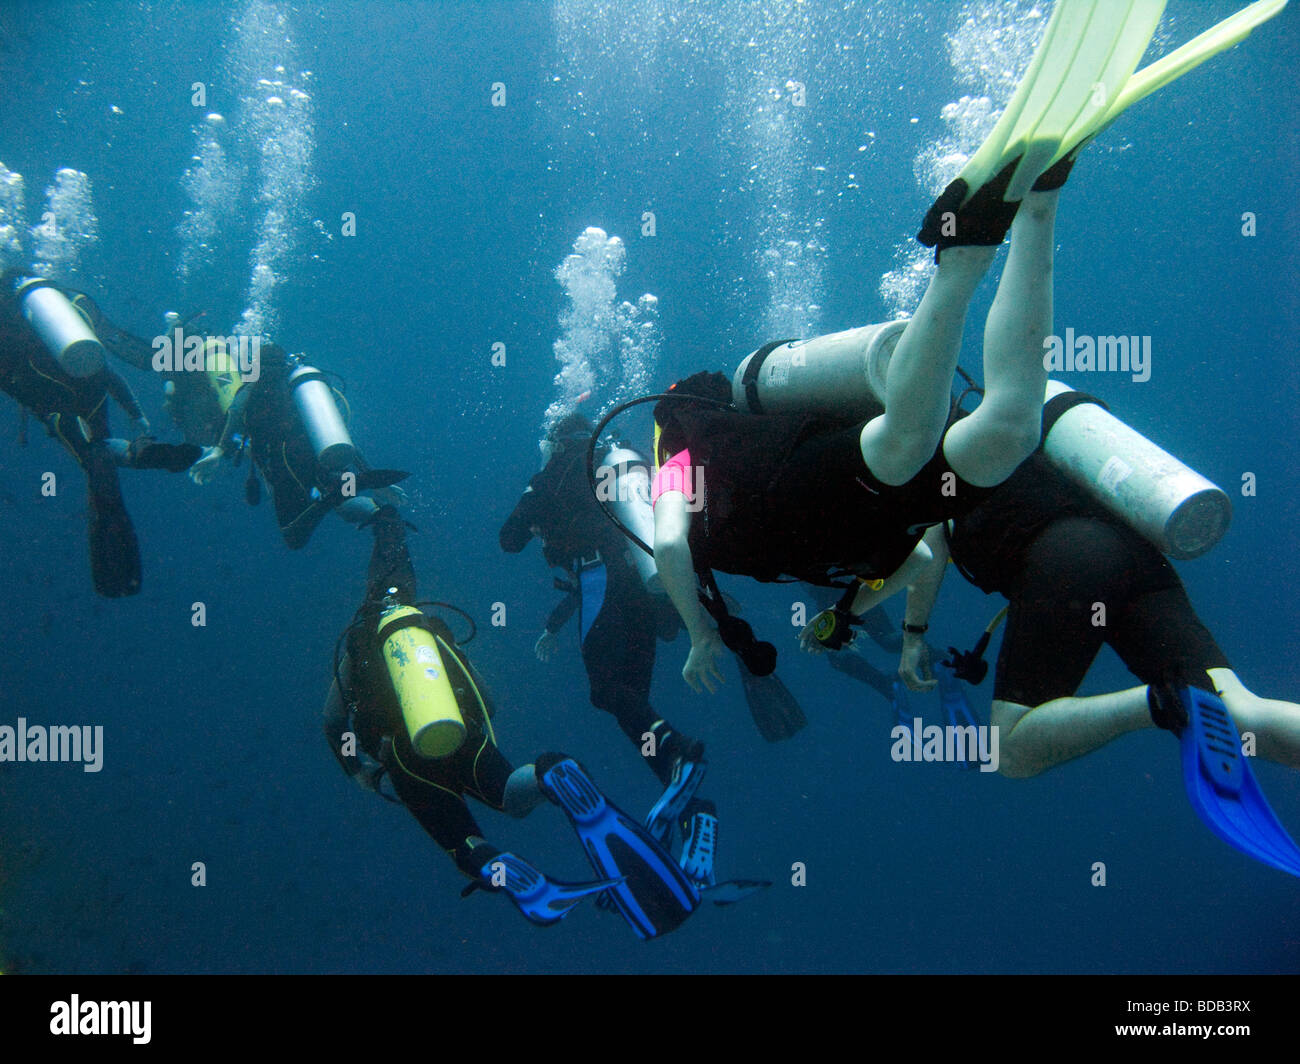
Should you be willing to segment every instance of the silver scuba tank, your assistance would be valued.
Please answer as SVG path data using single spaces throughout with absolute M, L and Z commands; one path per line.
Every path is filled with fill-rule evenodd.
M 1043 450 L 1052 463 L 1105 507 L 1175 560 L 1202 556 L 1224 536 L 1231 518 L 1231 504 L 1226 492 L 1096 404 L 1078 403 L 1060 415 L 1045 438 Z M 1053 379 L 1047 383 L 1046 400 L 1073 390 Z
M 907 323 L 900 319 L 813 338 L 769 344 L 746 357 L 733 375 L 732 392 L 737 409 L 752 413 L 815 413 L 851 417 L 861 410 L 884 402 L 887 363 Z
M 650 469 L 644 457 L 627 447 L 615 446 L 604 458 L 596 471 L 596 490 L 598 499 L 610 507 L 619 519 L 648 545 L 654 545 L 654 523 L 651 495 Z M 634 544 L 629 544 L 630 559 L 650 592 L 662 592 L 654 558 Z
M 106 367 L 106 351 L 96 335 L 69 299 L 46 279 L 29 276 L 18 281 L 15 291 L 22 312 L 52 356 L 71 377 L 88 378 Z
M 1043 450 L 1051 462 L 1114 514 L 1174 559 L 1191 559 L 1206 553 L 1225 533 L 1232 513 L 1227 493 L 1094 403 L 1076 405 L 1061 415 L 1046 437 Z M 732 396 L 739 410 L 755 413 L 793 413 L 862 416 L 884 401 L 888 364 L 907 320 L 894 320 L 807 340 L 771 343 L 748 356 L 733 375 Z M 1071 388 L 1056 381 L 1049 381 L 1044 402 Z
M 288 383 L 295 407 L 313 450 L 322 467 L 332 472 L 341 472 L 355 460 L 356 450 L 341 416 L 332 391 L 323 374 L 311 366 L 299 365 L 290 374 Z

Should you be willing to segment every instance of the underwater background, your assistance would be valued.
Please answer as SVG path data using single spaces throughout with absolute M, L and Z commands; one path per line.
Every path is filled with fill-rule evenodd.
M 345 378 L 354 436 L 373 465 L 409 469 L 411 543 L 424 597 L 456 602 L 480 622 L 468 652 L 496 695 L 498 742 L 516 765 L 554 748 L 578 757 L 620 806 L 647 810 L 657 789 L 611 718 L 589 706 L 574 622 L 548 665 L 532 649 L 557 595 L 537 549 L 504 556 L 495 535 L 537 465 L 541 429 L 586 390 L 589 415 L 702 368 L 727 369 L 769 338 L 816 335 L 909 313 L 924 289 L 930 253 L 911 240 L 927 207 L 982 137 L 1027 63 L 1050 7 L 1026 2 L 499 2 L 147 3 L 10 0 L 0 5 L 0 174 L 9 252 L 42 259 L 57 279 L 90 292 L 113 321 L 146 338 L 161 332 L 164 312 L 206 310 L 205 331 L 259 330 Z M 679 677 L 688 643 L 660 644 L 653 704 L 708 747 L 707 793 L 721 809 L 719 875 L 771 879 L 774 887 L 736 907 L 703 909 L 675 933 L 647 944 L 590 904 L 548 931 L 529 926 L 501 897 L 458 895 L 465 881 L 406 812 L 360 791 L 340 773 L 320 730 L 335 641 L 360 601 L 371 537 L 331 517 L 298 553 L 282 546 L 268 505 L 245 505 L 241 469 L 201 489 L 185 478 L 126 472 L 122 483 L 144 552 L 144 590 L 129 600 L 96 599 L 88 578 L 81 473 L 34 422 L 20 447 L 17 404 L 0 402 L 0 721 L 104 726 L 104 771 L 63 764 L 0 764 L 0 967 L 19 972 L 1300 972 L 1300 913 L 1294 881 L 1222 844 L 1199 823 L 1184 797 L 1174 741 L 1148 729 L 1028 781 L 889 759 L 893 710 L 878 694 L 797 651 L 791 608 L 809 589 L 723 579 L 761 635 L 778 642 L 781 676 L 802 701 L 810 725 L 790 742 L 768 745 L 753 730 L 734 674 L 719 696 L 693 695 Z M 1055 280 L 1057 331 L 1152 336 L 1150 381 L 1119 374 L 1061 375 L 1227 490 L 1235 508 L 1228 536 L 1204 558 L 1178 566 L 1194 603 L 1246 684 L 1260 695 L 1300 699 L 1297 645 L 1296 355 L 1299 12 L 1289 9 L 1232 50 L 1135 107 L 1085 152 L 1061 200 Z M 588 879 L 586 861 L 558 809 L 514 821 L 472 804 L 487 837 L 563 879 Z M 952 578 L 932 620 L 932 642 L 969 647 L 1001 603 Z M 1235 3 L 1171 1 L 1148 62 L 1233 12 Z M 1259 761 L 1253 766 L 1281 821 L 1300 832 L 1300 776 Z M 157 380 L 122 366 L 160 437 L 174 438 Z M 969 317 L 963 365 L 978 376 L 980 333 L 996 270 Z M 1134 682 L 1106 649 L 1082 689 L 1098 693 Z M 644 407 L 617 425 L 631 443 L 649 449 L 649 416 Z M 937 721 L 937 698 L 913 694 L 912 707 Z M 986 719 L 991 680 L 967 693 Z M 40 496 L 46 470 L 72 488 Z

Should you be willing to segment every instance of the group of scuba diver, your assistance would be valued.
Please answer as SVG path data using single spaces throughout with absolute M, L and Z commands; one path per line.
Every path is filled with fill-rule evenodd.
M 193 366 L 165 371 L 165 404 L 184 442 L 158 443 L 126 383 L 107 366 L 106 353 L 155 374 L 154 347 L 111 325 L 86 296 L 19 269 L 4 273 L 0 319 L 0 385 L 69 450 L 88 477 L 91 571 L 97 592 L 112 598 L 140 591 L 141 555 L 116 476 L 118 467 L 187 471 L 197 484 L 248 456 L 247 500 L 254 505 L 267 485 L 285 545 L 301 549 L 330 510 L 374 535 L 363 600 L 337 642 L 323 725 L 341 768 L 363 788 L 404 805 L 470 881 L 465 891 L 503 892 L 530 922 L 554 925 L 586 897 L 619 912 L 642 939 L 675 929 L 707 899 L 727 905 L 771 885 L 762 880 L 717 881 L 718 809 L 701 792 L 705 746 L 658 714 L 649 699 L 657 645 L 685 629 L 691 645 L 681 675 L 694 691 L 717 691 L 726 655 L 734 656 L 757 728 L 768 742 L 790 739 L 807 719 L 775 672 L 776 657 L 719 589 L 714 572 L 813 584 L 831 596 L 798 641 L 888 697 L 940 685 L 953 726 L 977 724 L 958 686 L 982 680 L 991 625 L 976 648 L 936 667 L 925 637 L 949 560 L 974 586 L 1007 599 L 990 714 L 1005 776 L 1031 776 L 1147 726 L 1180 736 L 1185 784 L 1198 815 L 1229 844 L 1300 877 L 1300 853 L 1258 790 L 1247 753 L 1300 769 L 1300 704 L 1259 698 L 1245 687 L 1194 610 L 1169 560 L 1199 557 L 1227 531 L 1227 495 L 1114 417 L 1099 400 L 1049 380 L 1042 355 L 1053 332 L 1052 273 L 1056 203 L 1082 149 L 1130 105 L 1242 39 L 1286 2 L 1261 0 L 1135 74 L 1164 8 L 1163 0 L 1058 0 L 1029 68 L 991 135 L 925 215 L 918 239 L 935 250 L 936 271 L 913 317 L 808 340 L 776 340 L 757 349 L 732 375 L 702 370 L 661 393 L 618 406 L 595 425 L 575 411 L 557 421 L 544 444 L 544 463 L 500 529 L 500 548 L 518 554 L 536 537 L 564 595 L 534 647 L 545 661 L 574 612 L 593 706 L 611 715 L 664 790 L 643 821 L 620 810 L 573 757 L 549 752 L 516 769 L 497 747 L 489 693 L 458 638 L 437 611 L 456 608 L 419 600 L 396 469 L 371 469 L 353 443 L 330 377 L 265 340 L 254 379 L 220 340 L 206 340 Z M 548 801 L 560 807 L 578 836 L 595 878 L 567 884 L 487 840 L 467 805 L 468 797 L 515 818 Z M 971 299 L 1008 234 L 1011 243 L 983 335 L 983 386 L 952 397 L 964 326 Z M 1076 694 L 1103 643 L 1112 647 L 1140 684 L 1101 696 Z M 604 432 L 626 408 L 654 401 L 653 462 Z M 896 674 L 873 668 L 860 653 L 864 634 L 900 660 Z M 132 439 L 112 437 L 106 404 L 110 395 L 132 421 Z M 898 591 L 907 595 L 901 634 L 879 607 Z

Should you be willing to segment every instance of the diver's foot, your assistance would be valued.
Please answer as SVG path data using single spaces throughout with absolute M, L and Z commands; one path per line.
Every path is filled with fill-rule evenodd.
M 156 469 L 174 473 L 186 472 L 203 455 L 203 448 L 192 444 L 169 444 L 157 443 L 150 437 L 140 437 L 131 444 L 129 450 L 129 464 L 132 468 L 143 469 Z
M 951 183 L 928 210 L 917 238 L 924 246 L 935 248 L 936 263 L 942 251 L 954 246 L 998 246 L 1003 242 L 1019 208 L 1021 201 L 1007 202 L 1002 198 L 1021 159 L 1017 158 L 1009 163 L 992 179 L 967 199 L 969 187 L 964 179 L 958 178 Z
M 672 758 L 669 778 L 664 791 L 651 810 L 645 822 L 646 829 L 662 846 L 671 846 L 673 826 L 681 817 L 701 783 L 707 769 L 703 743 L 681 737 L 675 751 L 667 754 Z
M 552 881 L 524 859 L 483 842 L 474 848 L 474 858 L 482 860 L 472 887 L 504 892 L 525 918 L 540 926 L 549 926 L 559 922 L 575 906 L 586 897 L 599 895 L 618 884 L 617 879 L 578 884 L 568 884 Z
M 1153 723 L 1158 727 L 1179 736 L 1187 726 L 1189 718 L 1178 689 L 1171 683 L 1158 683 L 1149 685 L 1147 694 L 1149 710 Z
M 697 888 L 703 890 L 716 884 L 715 865 L 718 829 L 718 818 L 714 804 L 708 800 L 694 799 L 683 815 L 680 826 L 684 843 L 678 862 L 683 871 Z
M 1032 186 L 1032 191 L 1051 191 L 1061 188 L 1065 183 L 1077 159 L 1077 154 L 1072 154 L 1064 157 L 1054 164 L 1039 177 Z

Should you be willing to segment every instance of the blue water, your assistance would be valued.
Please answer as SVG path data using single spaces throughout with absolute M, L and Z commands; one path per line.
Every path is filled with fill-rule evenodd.
M 499 897 L 459 898 L 462 879 L 404 811 L 364 795 L 339 772 L 318 728 L 334 640 L 359 601 L 370 538 L 331 518 L 300 553 L 283 548 L 267 506 L 246 507 L 235 475 L 200 490 L 182 477 L 124 477 L 144 556 L 145 588 L 132 600 L 97 600 L 88 581 L 79 472 L 38 430 L 19 448 L 16 407 L 6 399 L 0 465 L 0 584 L 3 588 L 3 719 L 104 725 L 106 766 L 0 764 L 0 954 L 5 968 L 37 972 L 1153 972 L 1300 972 L 1296 882 L 1227 848 L 1200 825 L 1183 797 L 1173 741 L 1147 730 L 1027 782 L 888 759 L 891 709 L 872 692 L 802 656 L 785 637 L 797 589 L 730 583 L 754 625 L 782 643 L 781 673 L 811 721 L 793 742 L 764 745 L 747 718 L 736 678 L 715 698 L 693 695 L 678 678 L 686 642 L 660 648 L 654 703 L 709 747 L 709 791 L 722 809 L 722 874 L 770 878 L 773 888 L 735 908 L 704 910 L 671 936 L 647 945 L 590 905 L 547 932 L 530 927 Z M 329 2 L 284 8 L 297 71 L 311 70 L 314 183 L 285 224 L 297 237 L 275 300 L 283 342 L 346 377 L 355 434 L 374 464 L 411 469 L 413 551 L 426 595 L 459 603 L 481 622 L 471 654 L 498 696 L 501 748 L 518 764 L 549 748 L 577 755 L 623 806 L 648 808 L 653 783 L 609 718 L 589 707 L 572 624 L 548 666 L 531 649 L 556 596 L 537 552 L 501 555 L 495 534 L 536 465 L 538 431 L 557 367 L 551 352 L 565 295 L 552 274 L 587 225 L 621 236 L 628 249 L 619 298 L 656 294 L 662 343 L 652 387 L 705 367 L 731 367 L 762 341 L 770 296 L 755 255 L 771 205 L 753 184 L 754 142 L 732 108 L 751 57 L 789 54 L 811 91 L 783 201 L 795 220 L 820 220 L 816 324 L 823 333 L 889 316 L 877 287 L 932 198 L 912 174 L 915 155 L 941 135 L 940 108 L 973 89 L 955 84 L 944 43 L 962 19 L 956 3 L 816 4 L 792 52 L 752 4 L 711 4 L 706 28 L 678 4 Z M 1252 690 L 1284 699 L 1300 694 L 1292 591 L 1300 548 L 1293 448 L 1298 387 L 1296 71 L 1300 16 L 1289 10 L 1235 49 L 1136 108 L 1086 154 L 1062 197 L 1055 284 L 1058 328 L 1153 337 L 1151 381 L 1098 375 L 1080 383 L 1234 496 L 1233 527 L 1211 554 L 1180 569 L 1196 607 Z M 243 312 L 254 213 L 231 220 L 205 285 L 180 283 L 176 226 L 189 205 L 180 186 L 204 111 L 237 112 L 231 30 L 246 6 L 99 2 L 6 4 L 0 12 L 0 162 L 26 176 L 29 223 L 40 219 L 40 192 L 60 166 L 85 171 L 93 183 L 99 238 L 77 278 L 125 328 L 152 337 L 166 311 L 206 307 L 223 331 Z M 476 808 L 488 836 L 564 878 L 583 878 L 584 859 L 558 812 L 545 807 L 521 823 Z M 952 580 L 936 618 L 937 641 L 969 645 L 999 604 Z M 1231 13 L 1233 4 L 1172 2 L 1164 39 L 1177 44 Z M 1300 832 L 1300 777 L 1266 762 L 1255 769 L 1282 820 Z M 156 429 L 169 429 L 156 381 L 127 370 Z M 1128 673 L 1105 651 L 1084 692 L 1129 686 Z M 965 364 L 976 369 L 987 284 L 972 313 Z M 46 470 L 75 486 L 49 500 L 38 493 Z M 339 235 L 343 211 L 355 212 L 357 236 Z M 489 105 L 493 82 L 506 84 L 507 106 Z M 206 107 L 191 105 L 192 83 L 208 85 Z M 1256 214 L 1257 236 L 1241 236 L 1243 211 Z M 1242 473 L 1256 474 L 1258 494 L 1241 497 Z M 206 628 L 189 623 L 196 601 L 207 604 Z M 643 211 L 656 213 L 656 236 L 641 236 Z M 507 604 L 506 625 L 486 623 L 496 602 Z M 1091 886 L 1093 862 L 1105 862 L 1107 886 Z M 192 863 L 206 864 L 206 887 L 191 886 Z M 971 699 L 986 714 L 988 682 Z

